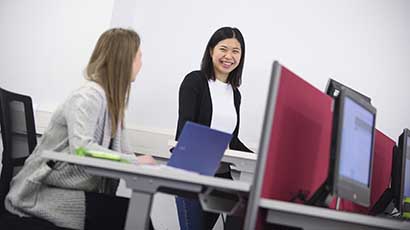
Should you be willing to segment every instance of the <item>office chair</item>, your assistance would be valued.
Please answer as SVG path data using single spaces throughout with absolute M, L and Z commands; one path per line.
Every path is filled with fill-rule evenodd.
M 61 229 L 48 222 L 35 218 L 21 218 L 6 211 L 4 205 L 4 201 L 10 187 L 11 178 L 19 172 L 25 161 L 35 148 L 37 143 L 37 136 L 35 128 L 34 116 L 31 97 L 7 91 L 0 87 L 0 124 L 3 148 L 2 159 L 2 164 L 0 182 L 0 229 L 4 228 L 14 230 L 20 229 L 53 230 Z
M 32 103 L 31 97 L 10 92 L 0 88 L 0 125 L 3 145 L 2 162 L 2 167 L 0 181 L 0 215 L 5 213 L 4 200 L 9 190 L 12 177 L 17 173 L 24 164 L 24 162 L 34 149 L 37 143 L 37 141 Z

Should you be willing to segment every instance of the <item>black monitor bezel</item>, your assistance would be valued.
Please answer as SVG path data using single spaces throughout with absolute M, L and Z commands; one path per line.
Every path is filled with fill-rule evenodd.
M 407 129 L 404 129 L 401 136 L 403 138 L 399 138 L 399 148 L 401 161 L 400 176 L 400 188 L 399 195 L 396 207 L 398 209 L 399 213 L 402 213 L 403 209 L 404 201 L 404 191 L 405 183 L 404 185 L 405 179 L 406 167 L 410 167 L 406 165 L 406 160 L 408 152 L 407 151 L 407 143 L 409 137 L 410 139 L 410 130 L 406 128 Z
M 359 95 L 366 101 L 369 103 L 371 103 L 371 98 L 357 91 L 352 88 L 341 83 L 331 78 L 329 78 L 329 79 L 326 86 L 326 94 L 334 98 L 338 98 L 340 94 L 339 92 L 339 95 L 334 95 L 334 90 L 338 90 L 340 92 L 345 88 L 350 90 Z
M 367 101 L 360 95 L 352 90 L 348 88 L 342 88 L 339 97 L 338 95 L 339 104 L 338 102 L 339 107 L 336 112 L 338 113 L 336 140 L 335 158 L 333 188 L 333 193 L 339 197 L 347 199 L 353 202 L 366 207 L 370 207 L 370 199 L 372 179 L 373 163 L 374 154 L 375 132 L 376 113 L 376 109 Z M 374 116 L 372 133 L 371 154 L 370 162 L 369 181 L 368 186 L 363 186 L 339 174 L 340 154 L 343 122 L 344 110 L 344 103 L 347 97 L 368 111 Z

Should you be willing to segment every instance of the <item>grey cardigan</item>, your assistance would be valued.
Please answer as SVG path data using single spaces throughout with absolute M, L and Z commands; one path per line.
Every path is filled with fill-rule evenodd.
M 104 91 L 101 86 L 93 82 L 87 82 L 84 86 L 72 93 L 66 101 L 54 112 L 49 125 L 39 143 L 21 170 L 12 180 L 10 190 L 6 198 L 5 203 L 7 210 L 20 216 L 35 216 L 49 221 L 58 226 L 75 229 L 83 229 L 85 217 L 85 191 L 108 193 L 115 193 L 119 181 L 87 174 L 81 167 L 61 162 L 56 163 L 52 169 L 41 156 L 44 151 L 54 151 L 63 154 L 73 154 L 77 147 L 83 146 L 89 149 L 111 152 L 108 148 L 111 140 L 111 125 Z M 118 152 L 130 153 L 121 128 L 119 128 L 111 144 L 111 149 Z

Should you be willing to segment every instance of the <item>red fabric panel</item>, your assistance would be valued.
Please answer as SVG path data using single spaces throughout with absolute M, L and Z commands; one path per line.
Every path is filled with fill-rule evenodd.
M 328 168 L 331 137 L 332 120 L 333 116 L 332 109 L 332 105 L 333 99 L 282 66 L 278 95 L 276 105 L 269 150 L 267 158 L 262 188 L 261 197 L 266 198 L 288 201 L 296 194 L 300 191 L 307 191 L 310 197 L 324 181 L 328 173 Z
M 395 141 L 391 139 L 378 130 L 376 130 L 376 134 L 374 152 L 374 157 L 372 177 L 371 192 L 371 208 L 377 202 L 385 190 L 389 187 L 390 183 L 391 173 L 392 168 L 393 148 L 395 145 Z

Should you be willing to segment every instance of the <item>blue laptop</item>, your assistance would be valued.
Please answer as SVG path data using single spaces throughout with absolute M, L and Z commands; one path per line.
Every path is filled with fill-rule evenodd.
M 187 121 L 182 130 L 177 144 L 173 150 L 171 157 L 166 165 L 178 168 L 199 173 L 199 174 L 212 176 L 216 173 L 223 155 L 229 144 L 232 137 L 232 135 L 227 133 L 212 129 L 206 126 Z

